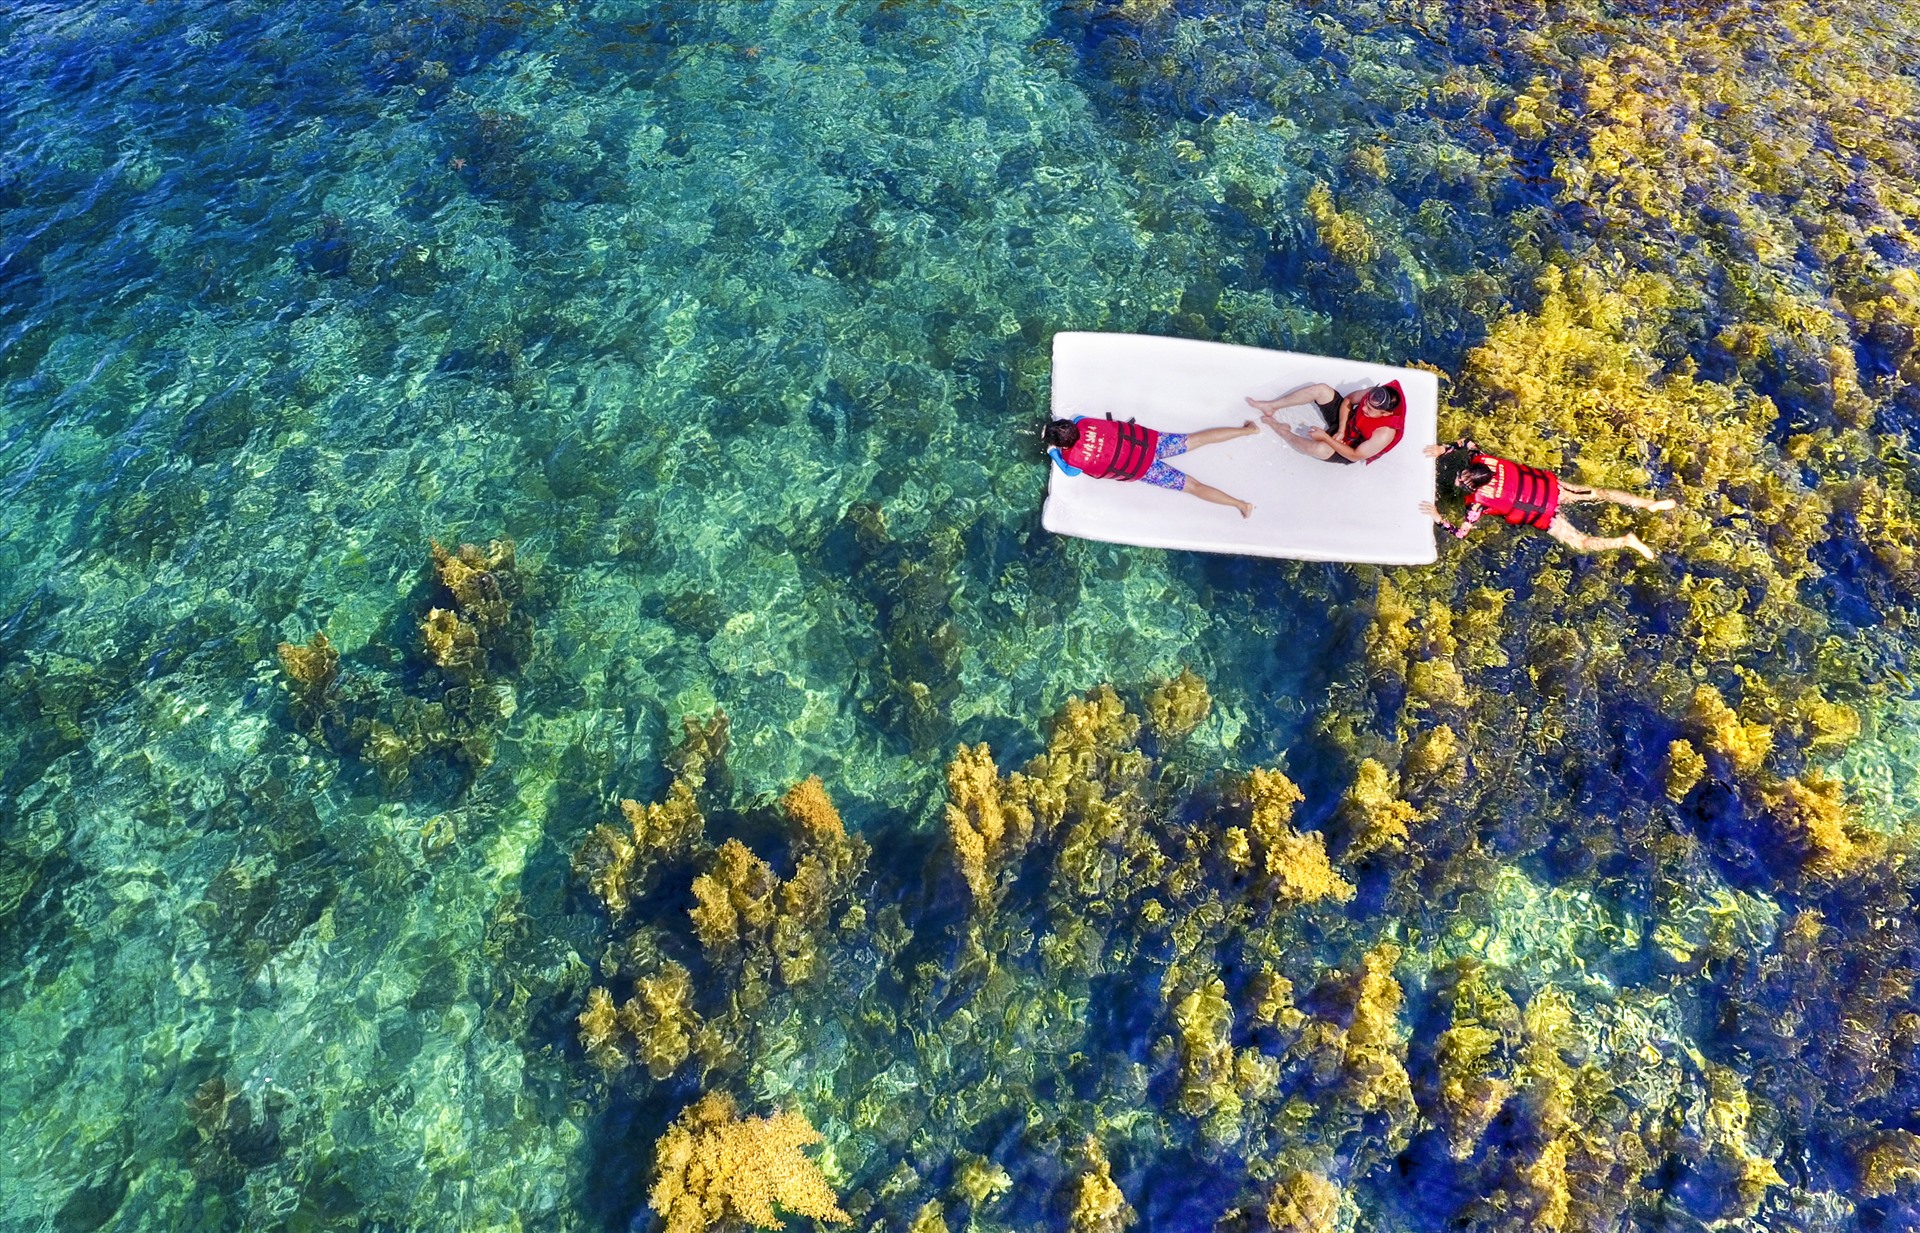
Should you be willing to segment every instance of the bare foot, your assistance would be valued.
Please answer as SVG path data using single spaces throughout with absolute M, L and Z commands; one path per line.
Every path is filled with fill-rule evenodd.
M 1248 396 L 1245 401 L 1251 406 L 1260 411 L 1265 415 L 1270 417 L 1272 412 L 1279 408 L 1281 399 L 1265 400 L 1258 400 Z
M 1677 508 L 1677 502 L 1672 499 L 1661 499 L 1653 502 L 1647 507 L 1650 511 L 1663 512 Z
M 1627 546 L 1641 555 L 1644 559 L 1651 561 L 1655 559 L 1655 553 L 1635 535 L 1630 533 L 1626 536 Z
M 1238 509 L 1243 519 L 1249 519 L 1254 508 L 1252 504 L 1242 501 L 1236 503 Z
M 1242 427 L 1243 431 L 1242 435 L 1257 432 L 1258 428 L 1256 422 L 1251 419 L 1243 421 Z

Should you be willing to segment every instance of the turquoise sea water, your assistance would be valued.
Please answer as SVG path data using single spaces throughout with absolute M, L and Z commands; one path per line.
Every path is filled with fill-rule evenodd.
M 1787 440 L 1863 434 L 1896 496 L 1917 408 L 1900 370 L 1913 346 L 1910 109 L 1917 63 L 1897 7 L 1843 11 L 1844 55 L 1784 11 L 988 3 L 87 3 L 12 6 L 0 27 L 0 1228 L 649 1228 L 655 1139 L 702 1091 L 729 1091 L 747 1112 L 799 1109 L 825 1137 L 815 1157 L 859 1228 L 1360 1227 L 1913 1228 L 1920 1163 L 1920 1007 L 1903 835 L 1920 758 L 1904 669 L 1913 578 L 1874 550 L 1889 533 Z M 1680 717 L 1686 702 L 1608 665 L 1686 658 L 1674 596 L 1715 572 L 1667 551 L 1658 583 L 1526 542 L 1440 567 L 1521 597 L 1469 684 L 1516 700 L 1509 744 L 1403 795 L 1422 811 L 1409 858 L 1360 851 L 1341 803 L 1359 764 L 1468 709 L 1419 701 L 1369 653 L 1380 571 L 1156 553 L 1047 537 L 1034 438 L 1056 329 L 1137 330 L 1459 369 L 1502 319 L 1539 310 L 1549 269 L 1672 275 L 1690 290 L 1644 361 L 1774 399 L 1754 467 L 1835 510 L 1807 580 L 1736 600 L 1771 637 L 1696 667 L 1750 719 L 1813 679 L 1866 720 L 1852 746 L 1782 717 L 1770 775 L 1834 762 L 1883 846 L 1850 879 L 1817 885 L 1774 859 L 1765 785 Z M 709 844 L 738 836 L 791 877 L 799 852 L 773 802 L 814 774 L 873 854 L 819 933 L 820 973 L 742 1003 L 742 963 L 702 952 L 685 916 L 706 849 L 680 856 L 627 918 L 610 920 L 572 859 L 621 798 L 662 801 L 683 716 L 728 716 L 726 759 L 700 791 Z M 1862 259 L 1804 226 L 1796 247 L 1753 220 L 1828 209 L 1814 173 L 1693 194 L 1680 224 L 1629 193 L 1596 206 L 1553 160 L 1603 153 L 1593 130 L 1557 145 L 1552 126 L 1630 107 L 1574 85 L 1575 67 L 1645 43 L 1665 71 L 1696 64 L 1660 36 L 1743 23 L 1772 54 L 1723 71 L 1890 121 L 1880 150 L 1826 121 L 1715 99 L 1643 129 L 1666 146 L 1714 128 L 1730 166 L 1753 131 L 1851 164 Z M 1005 773 L 1041 752 L 1060 706 L 1110 681 L 1133 706 L 1186 667 L 1208 681 L 1212 707 L 1194 735 L 1101 744 L 1096 770 L 1122 822 L 1084 804 L 1007 873 L 996 911 L 970 902 L 943 836 L 954 747 L 987 741 Z M 693 969 L 700 1015 L 752 1027 L 660 1077 L 592 1064 L 575 1024 L 596 985 L 622 1000 L 665 957 Z M 521 644 L 463 677 L 422 654 L 434 546 L 512 540 Z M 1237 874 L 1215 837 L 1248 821 L 1241 772 L 1284 766 L 1355 896 L 1292 906 Z M 1462 1156 L 1443 1139 L 1444 1031 L 1475 1023 L 1516 1095 Z M 323 631 L 341 656 L 340 712 L 414 735 L 409 759 L 309 723 L 275 649 Z M 1737 338 L 1763 285 L 1834 308 L 1862 411 L 1819 346 Z M 1609 633 L 1566 653 L 1532 577 L 1545 569 L 1573 596 L 1605 592 Z M 1715 534 L 1785 557 L 1754 478 Z M 1385 1042 L 1361 1042 L 1370 954 L 1405 992 Z M 1332 1181 L 1339 1205 L 1292 1226 L 1269 1194 L 1298 1172 Z M 1704 784 L 1671 801 L 1657 767 L 1683 733 L 1710 752 Z M 1074 1212 L 1097 1155 L 1133 1211 L 1104 1226 Z M 1290 975 L 1307 1027 L 1258 1018 L 1261 969 Z M 1677 449 L 1648 478 L 1688 483 Z M 1885 281 L 1886 309 L 1847 279 Z

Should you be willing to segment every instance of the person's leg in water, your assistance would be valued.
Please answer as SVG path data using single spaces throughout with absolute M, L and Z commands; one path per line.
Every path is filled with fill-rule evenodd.
M 1236 508 L 1244 519 L 1250 517 L 1254 506 L 1175 469 L 1163 461 L 1156 460 L 1142 477 L 1142 481 L 1171 491 L 1184 492 L 1208 502 Z
M 1563 480 L 1560 485 L 1560 498 L 1563 503 L 1607 502 L 1631 508 L 1662 512 L 1676 508 L 1677 504 L 1673 499 L 1655 499 L 1603 488 L 1594 488 L 1571 484 Z
M 1563 514 L 1556 513 L 1547 529 L 1547 533 L 1561 543 L 1578 551 L 1587 553 L 1628 548 L 1650 561 L 1654 559 L 1654 552 L 1632 533 L 1617 537 L 1603 537 L 1588 535 L 1573 527 Z

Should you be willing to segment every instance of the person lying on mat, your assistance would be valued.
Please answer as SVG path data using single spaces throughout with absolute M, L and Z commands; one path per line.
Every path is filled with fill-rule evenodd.
M 1067 474 L 1131 481 L 1138 480 L 1177 492 L 1186 492 L 1208 502 L 1235 507 L 1245 519 L 1255 507 L 1170 466 L 1165 460 L 1204 446 L 1257 433 L 1257 427 L 1251 419 L 1236 427 L 1212 428 L 1188 434 L 1156 431 L 1138 424 L 1105 418 L 1050 419 L 1042 434 L 1052 460 Z
M 1316 458 L 1341 464 L 1370 463 L 1390 451 L 1405 435 L 1405 396 L 1397 380 L 1385 384 L 1364 388 L 1342 397 L 1332 386 L 1317 382 L 1271 400 L 1245 399 L 1292 449 Z M 1324 425 L 1304 429 L 1284 423 L 1273 414 L 1284 408 L 1315 404 Z
M 1575 529 L 1560 510 L 1562 504 L 1608 502 L 1636 509 L 1666 511 L 1677 507 L 1673 499 L 1653 499 L 1608 489 L 1585 487 L 1564 481 L 1552 472 L 1483 453 L 1475 443 L 1464 438 L 1447 446 L 1429 445 L 1423 453 L 1436 460 L 1436 484 L 1440 494 L 1459 495 L 1465 506 L 1464 516 L 1457 528 L 1441 515 L 1434 501 L 1421 502 L 1420 508 L 1438 525 L 1451 531 L 1457 538 L 1464 537 L 1484 514 L 1498 515 L 1513 525 L 1531 525 L 1577 551 L 1589 552 L 1629 548 L 1651 561 L 1654 552 L 1632 533 L 1617 537 L 1593 537 Z

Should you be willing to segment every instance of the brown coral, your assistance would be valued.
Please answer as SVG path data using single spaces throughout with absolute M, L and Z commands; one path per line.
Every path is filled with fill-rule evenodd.
M 739 1119 L 734 1103 L 725 1093 L 711 1092 L 686 1109 L 655 1145 L 655 1179 L 649 1196 L 652 1209 L 664 1219 L 666 1233 L 700 1233 L 732 1219 L 770 1230 L 784 1225 L 777 1209 L 835 1224 L 850 1221 L 816 1164 L 800 1150 L 822 1139 L 802 1114 L 787 1110 L 765 1118 Z
M 698 904 L 689 911 L 697 937 L 710 954 L 727 954 L 764 935 L 773 922 L 775 914 L 774 894 L 779 883 L 770 866 L 737 839 L 729 839 L 717 850 L 709 871 L 694 878 L 693 891 Z
M 690 855 L 698 845 L 706 824 L 687 781 L 674 780 L 663 803 L 643 804 L 626 798 L 617 802 L 627 826 L 598 825 L 576 850 L 572 862 L 575 873 L 586 881 L 591 891 L 616 919 L 625 914 L 632 900 L 650 889 L 659 870 L 668 862 Z
M 636 980 L 634 996 L 620 1009 L 619 1024 L 636 1040 L 638 1056 L 654 1079 L 668 1078 L 690 1055 L 694 1035 L 702 1024 L 692 1005 L 692 982 L 688 970 L 678 963 L 666 962 L 655 975 Z
M 433 607 L 421 624 L 422 643 L 427 659 L 439 667 L 453 673 L 463 675 L 475 673 L 484 666 L 484 655 L 476 628 L 461 619 L 454 611 Z
M 324 632 L 316 632 L 305 646 L 288 642 L 278 644 L 277 652 L 283 669 L 298 693 L 310 697 L 318 697 L 332 687 L 338 676 L 338 654 Z
M 490 650 L 506 650 L 505 639 L 516 625 L 513 601 L 519 590 L 514 545 L 511 540 L 493 540 L 484 552 L 473 544 L 462 544 L 453 552 L 433 541 L 431 547 L 436 579 L 449 604 L 463 620 L 473 625 L 478 641 Z

